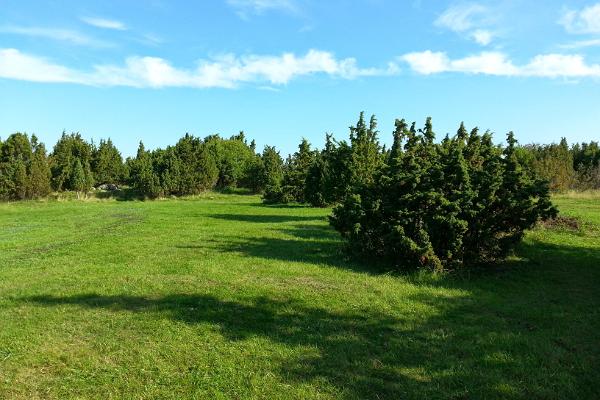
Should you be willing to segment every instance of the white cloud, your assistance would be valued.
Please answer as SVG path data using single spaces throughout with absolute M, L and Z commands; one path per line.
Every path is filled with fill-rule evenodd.
M 401 60 L 407 62 L 414 71 L 420 74 L 428 75 L 448 71 L 448 66 L 450 62 L 446 54 L 442 52 L 433 52 L 428 50 L 423 52 L 417 52 L 409 53 L 401 57 Z
M 301 57 L 288 52 L 278 56 L 266 55 L 252 55 L 240 57 L 233 55 L 226 55 L 210 60 L 201 60 L 195 69 L 180 69 L 173 66 L 166 60 L 156 57 L 131 57 L 126 60 L 124 65 L 97 65 L 90 71 L 82 71 L 55 64 L 43 58 L 22 53 L 15 49 L 0 50 L 0 78 L 5 78 L 41 82 L 63 82 L 102 86 L 122 86 L 159 88 L 163 87 L 224 88 L 234 88 L 244 83 L 252 83 L 274 85 L 283 85 L 298 77 L 316 74 L 320 74 L 347 79 L 352 79 L 362 76 L 384 75 L 398 73 L 397 65 L 392 63 L 385 69 L 359 68 L 354 58 L 336 59 L 330 52 L 311 50 Z
M 573 77 L 577 78 L 590 77 L 600 77 L 600 64 L 587 65 L 582 55 L 546 54 L 548 55 L 539 55 L 534 57 L 529 64 L 521 68 L 522 75 L 527 76 L 534 76 L 555 78 L 558 77 Z
M 576 49 L 589 47 L 600 46 L 600 39 L 589 39 L 591 40 L 586 40 L 576 41 L 571 43 L 563 44 L 558 47 L 560 47 L 564 49 Z
M 457 59 L 450 59 L 445 52 L 434 52 L 428 51 L 410 53 L 401 57 L 402 61 L 408 63 L 412 70 L 420 74 L 427 75 L 445 72 L 452 72 L 501 76 L 539 77 L 552 78 L 582 78 L 589 77 L 600 78 L 600 64 L 587 64 L 581 55 L 548 54 L 535 56 L 525 65 L 517 66 L 502 52 L 485 52 Z
M 459 72 L 490 75 L 507 76 L 517 75 L 519 71 L 503 53 L 495 52 L 482 52 L 482 53 L 460 59 L 450 61 L 450 70 Z
M 0 26 L 0 32 L 10 34 L 33 37 L 44 38 L 59 41 L 68 42 L 77 45 L 99 47 L 109 47 L 113 45 L 110 43 L 92 38 L 82 33 L 70 30 L 39 27 Z
M 560 17 L 559 23 L 563 25 L 568 32 L 578 34 L 589 34 L 600 33 L 600 3 L 586 7 L 580 10 L 566 10 L 561 18 Z
M 448 29 L 454 32 L 462 34 L 483 46 L 490 44 L 494 36 L 493 32 L 489 29 L 491 24 L 490 11 L 482 5 L 475 3 L 461 3 L 463 4 L 454 5 L 445 10 L 435 21 L 433 25 L 443 28 Z
M 92 17 L 81 17 L 80 19 L 87 24 L 96 27 L 104 29 L 119 30 L 127 30 L 127 26 L 123 22 L 115 20 L 102 18 Z
M 4 78 L 39 82 L 72 83 L 80 83 L 84 78 L 75 71 L 70 69 L 53 63 L 43 58 L 24 54 L 15 49 L 0 49 L 0 77 Z
M 487 30 L 479 29 L 478 29 L 473 32 L 472 33 L 472 38 L 479 44 L 483 46 L 486 46 L 491 43 L 493 36 L 492 32 L 491 32 Z
M 247 18 L 249 13 L 257 14 L 261 14 L 267 11 L 281 11 L 289 13 L 297 13 L 299 10 L 296 0 L 227 0 L 227 4 L 228 4 L 236 9 L 239 16 L 243 18 Z
M 423 52 L 417 52 L 406 54 L 400 58 L 408 64 L 417 73 L 426 75 L 445 72 L 460 72 L 477 74 L 500 75 L 516 75 L 516 68 L 507 58 L 504 54 L 497 52 L 483 52 L 477 55 L 469 56 L 461 59 L 451 60 L 445 52 L 432 52 L 428 50 Z
M 440 15 L 435 22 L 435 26 L 443 27 L 456 32 L 464 32 L 473 28 L 478 22 L 478 21 L 488 10 L 482 5 L 472 3 L 474 4 L 464 4 L 451 6 Z
M 600 78 L 600 64 L 587 64 L 582 55 L 550 54 L 536 55 L 527 64 L 517 65 L 505 54 L 500 52 L 484 52 L 453 60 L 444 52 L 425 51 L 409 53 L 390 63 L 384 68 L 360 68 L 354 58 L 337 59 L 332 53 L 313 49 L 300 56 L 290 53 L 278 55 L 249 55 L 240 57 L 231 54 L 209 59 L 200 60 L 195 68 L 185 69 L 176 67 L 161 57 L 128 57 L 122 65 L 108 64 L 95 65 L 87 71 L 61 65 L 45 58 L 24 53 L 16 49 L 0 49 L 0 78 L 38 82 L 69 83 L 96 86 L 122 86 L 144 88 L 184 87 L 197 88 L 235 88 L 245 84 L 252 84 L 259 88 L 282 86 L 299 77 L 319 74 L 342 79 L 353 79 L 360 77 L 397 75 L 400 71 L 399 62 L 406 63 L 418 74 L 429 75 L 447 72 L 501 76 L 559 78 Z

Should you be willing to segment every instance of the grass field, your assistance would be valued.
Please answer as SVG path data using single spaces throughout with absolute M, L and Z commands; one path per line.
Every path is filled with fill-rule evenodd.
M 467 276 L 393 275 L 373 272 L 345 259 L 337 233 L 328 227 L 325 209 L 262 206 L 258 197 L 214 194 L 203 198 L 141 202 L 136 201 L 28 202 L 0 205 L 0 399 L 70 398 L 125 399 L 484 399 L 600 399 L 600 198 L 559 196 L 555 201 L 563 214 L 577 217 L 582 223 L 579 229 L 542 227 L 528 234 L 516 257 L 492 273 Z

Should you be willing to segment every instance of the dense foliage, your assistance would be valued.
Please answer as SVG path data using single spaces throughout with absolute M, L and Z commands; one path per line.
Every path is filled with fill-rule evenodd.
M 505 149 L 494 145 L 490 133 L 480 134 L 476 128 L 468 133 L 463 124 L 453 138 L 446 137 L 441 143 L 436 143 L 431 122 L 429 118 L 423 129 L 408 128 L 404 120 L 396 121 L 393 147 L 387 155 L 387 163 L 371 175 L 373 179 L 355 183 L 351 193 L 333 211 L 330 222 L 348 241 L 351 251 L 373 258 L 382 259 L 400 268 L 420 266 L 437 270 L 457 268 L 503 258 L 522 238 L 525 230 L 532 227 L 538 220 L 556 216 L 556 210 L 550 203 L 548 185 L 531 171 L 523 168 L 518 156 L 518 148 L 513 134 L 509 132 Z
M 27 134 L 15 133 L 7 138 L 6 142 L 0 142 L 0 199 L 18 200 L 38 198 L 46 196 L 51 191 L 50 184 L 51 175 L 45 148 L 44 143 L 40 143 L 34 134 L 30 139 Z
M 600 147 L 598 142 L 583 143 L 570 146 L 564 138 L 558 144 L 534 145 L 527 145 L 519 148 L 519 156 L 524 164 L 529 168 L 534 170 L 537 174 L 550 182 L 550 188 L 554 191 L 600 189 Z
M 16 200 L 42 198 L 54 191 L 74 191 L 79 195 L 85 195 L 94 188 L 117 187 L 123 185 L 130 186 L 140 197 L 151 198 L 196 194 L 207 190 L 237 187 L 246 188 L 260 194 L 269 188 L 282 186 L 284 162 L 274 146 L 266 146 L 261 154 L 256 154 L 254 141 L 247 143 L 243 131 L 226 140 L 215 134 L 202 139 L 186 134 L 174 146 L 148 151 L 141 142 L 135 157 L 123 161 L 122 155 L 110 139 L 100 141 L 98 145 L 87 141 L 78 133 L 68 134 L 64 132 L 48 156 L 45 147 L 34 135 L 30 137 L 22 133 L 15 133 L 0 143 L 0 200 Z
M 372 183 L 375 175 L 384 164 L 385 156 L 378 142 L 377 120 L 372 116 L 368 125 L 362 112 L 356 125 L 350 127 L 350 142 L 343 141 L 339 142 L 334 139 L 332 135 L 327 134 L 325 146 L 322 151 L 312 150 L 307 140 L 303 139 L 296 152 L 287 159 L 284 168 L 282 185 L 273 187 L 265 193 L 265 202 L 294 202 L 308 203 L 314 206 L 324 206 L 337 203 L 354 191 L 355 187 L 368 183 Z
M 337 140 L 330 134 L 326 135 L 324 147 L 320 150 L 314 149 L 306 139 L 302 139 L 297 151 L 286 158 L 285 163 L 275 147 L 266 145 L 261 153 L 257 153 L 255 141 L 247 142 L 244 131 L 227 139 L 214 135 L 201 139 L 187 134 L 174 145 L 164 149 L 146 150 L 141 142 L 136 156 L 124 161 L 122 155 L 110 139 L 100 141 L 98 145 L 86 141 L 79 133 L 64 133 L 47 156 L 45 147 L 36 137 L 16 132 L 0 144 L 0 199 L 9 200 L 29 199 L 47 196 L 52 191 L 74 191 L 84 194 L 96 187 L 130 186 L 142 197 L 150 198 L 196 194 L 206 190 L 239 187 L 263 194 L 264 201 L 268 203 L 301 202 L 321 207 L 339 204 L 363 186 L 371 184 L 397 157 L 403 136 L 396 130 L 393 144 L 389 150 L 379 144 L 377 121 L 373 115 L 368 122 L 362 112 L 357 123 L 350 127 L 349 140 Z M 600 189 L 600 147 L 597 141 L 569 146 L 564 138 L 559 144 L 514 146 L 516 157 L 523 168 L 548 182 L 551 191 Z M 409 128 L 403 121 L 403 128 L 414 136 L 418 133 L 413 123 Z
M 162 150 L 147 151 L 141 142 L 136 157 L 126 161 L 129 177 L 128 181 L 141 195 L 151 198 L 172 195 L 189 195 L 216 188 L 242 187 L 261 192 L 269 185 L 279 185 L 281 178 L 281 158 L 273 147 L 266 146 L 262 155 L 255 154 L 254 142 L 248 144 L 242 131 L 241 133 L 225 140 L 217 135 L 208 136 L 204 140 L 187 134 L 174 145 Z

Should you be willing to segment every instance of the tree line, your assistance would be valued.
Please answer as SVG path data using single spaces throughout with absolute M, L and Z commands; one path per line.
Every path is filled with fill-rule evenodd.
M 519 156 L 524 164 L 549 182 L 552 191 L 600 189 L 600 147 L 598 142 L 594 141 L 587 143 L 577 143 L 570 146 L 564 138 L 557 144 L 532 144 L 519 147 Z
M 146 150 L 141 141 L 136 156 L 124 159 L 111 140 L 100 140 L 98 145 L 87 141 L 78 133 L 68 134 L 64 132 L 49 155 L 44 145 L 35 135 L 29 136 L 22 133 L 11 134 L 5 141 L 0 141 L 0 200 L 17 200 L 42 198 L 53 192 L 73 191 L 82 194 L 105 184 L 130 186 L 140 197 L 149 198 L 195 194 L 208 190 L 235 187 L 246 188 L 257 193 L 263 192 L 267 186 L 276 185 L 283 177 L 283 159 L 274 147 L 266 145 L 262 153 L 257 154 L 254 141 L 248 143 L 243 132 L 226 139 L 214 134 L 203 139 L 187 134 L 174 145 L 164 149 Z
M 336 205 L 358 186 L 372 181 L 377 173 L 398 150 L 396 141 L 388 150 L 378 142 L 377 121 L 374 116 L 367 122 L 362 112 L 358 122 L 350 128 L 349 139 L 338 141 L 330 134 L 326 134 L 324 147 L 320 150 L 313 149 L 308 141 L 303 139 L 295 152 L 284 160 L 274 146 L 265 146 L 262 152 L 257 152 L 254 140 L 248 143 L 243 132 L 226 139 L 216 135 L 200 138 L 187 134 L 174 145 L 163 149 L 147 150 L 141 142 L 135 157 L 124 158 L 110 139 L 102 140 L 97 144 L 84 140 L 79 133 L 63 134 L 50 153 L 35 135 L 15 133 L 0 143 L 0 199 L 13 200 L 43 198 L 53 191 L 72 191 L 84 193 L 101 184 L 129 185 L 142 197 L 151 198 L 196 194 L 207 190 L 235 187 L 245 188 L 257 193 L 263 193 L 264 201 L 274 203 L 297 202 L 320 206 Z M 600 189 L 600 147 L 597 141 L 569 146 L 564 138 L 559 144 L 515 145 L 515 152 L 522 166 L 549 182 L 550 190 L 557 191 L 572 189 Z M 412 133 L 417 131 L 414 124 L 408 128 Z

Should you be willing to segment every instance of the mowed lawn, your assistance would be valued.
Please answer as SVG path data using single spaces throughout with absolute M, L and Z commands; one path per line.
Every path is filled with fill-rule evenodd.
M 374 272 L 345 258 L 338 235 L 327 224 L 328 209 L 263 206 L 257 196 L 215 194 L 189 200 L 28 202 L 0 205 L 0 399 L 187 399 L 600 399 L 600 198 L 556 198 L 561 213 L 578 217 L 583 222 L 580 228 L 541 228 L 529 233 L 517 256 L 489 274 L 437 277 L 426 274 L 397 275 Z

